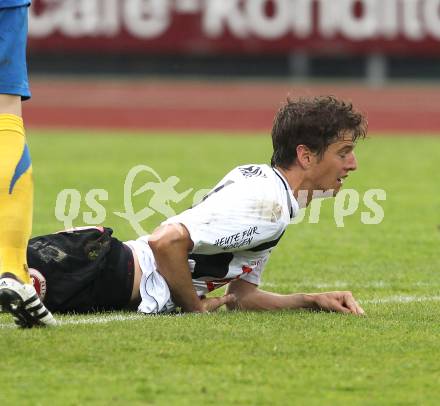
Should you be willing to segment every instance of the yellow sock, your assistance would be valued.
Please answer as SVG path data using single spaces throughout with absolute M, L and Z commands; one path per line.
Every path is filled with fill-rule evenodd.
M 23 122 L 20 117 L 10 114 L 0 114 L 0 273 L 9 272 L 15 275 L 25 283 L 31 283 L 27 268 L 26 253 L 28 241 L 30 237 L 32 224 L 33 190 L 32 169 L 30 155 L 26 143 Z

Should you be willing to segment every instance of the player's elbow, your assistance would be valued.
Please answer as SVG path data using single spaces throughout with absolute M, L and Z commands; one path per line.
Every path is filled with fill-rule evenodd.
M 235 300 L 231 302 L 226 304 L 226 307 L 228 311 L 249 311 L 264 310 L 259 305 L 248 298 L 244 297 L 236 297 L 236 299 Z
M 226 303 L 226 309 L 229 311 L 237 311 L 241 309 L 239 300 L 237 298 L 236 300 Z
M 226 308 L 231 311 L 246 310 L 252 309 L 249 306 L 249 302 L 252 298 L 258 291 L 257 286 L 253 284 L 243 280 L 236 280 L 230 282 L 227 289 L 227 294 L 233 294 L 236 300 L 226 303 Z

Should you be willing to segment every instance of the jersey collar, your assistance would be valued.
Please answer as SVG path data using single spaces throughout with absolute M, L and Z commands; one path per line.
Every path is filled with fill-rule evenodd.
M 289 185 L 287 180 L 281 172 L 277 169 L 273 167 L 272 166 L 273 171 L 274 171 L 278 178 L 282 183 L 284 188 L 286 191 L 287 198 L 287 202 L 291 219 L 295 217 L 299 209 L 299 205 L 292 192 Z

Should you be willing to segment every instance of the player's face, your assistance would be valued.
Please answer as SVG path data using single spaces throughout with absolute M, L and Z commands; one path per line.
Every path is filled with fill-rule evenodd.
M 350 134 L 345 134 L 338 138 L 338 140 L 329 146 L 320 160 L 318 156 L 314 156 L 314 164 L 312 177 L 315 188 L 315 190 L 334 190 L 333 194 L 335 195 L 340 189 L 345 179 L 348 175 L 350 171 L 356 170 L 357 166 L 357 162 L 354 153 L 354 144 Z

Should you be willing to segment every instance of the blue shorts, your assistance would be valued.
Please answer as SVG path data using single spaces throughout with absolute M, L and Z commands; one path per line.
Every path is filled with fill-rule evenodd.
M 9 94 L 21 96 L 23 100 L 30 98 L 31 95 L 28 80 L 26 60 L 26 47 L 28 27 L 28 7 L 25 5 L 17 7 L 0 7 L 0 94 Z

